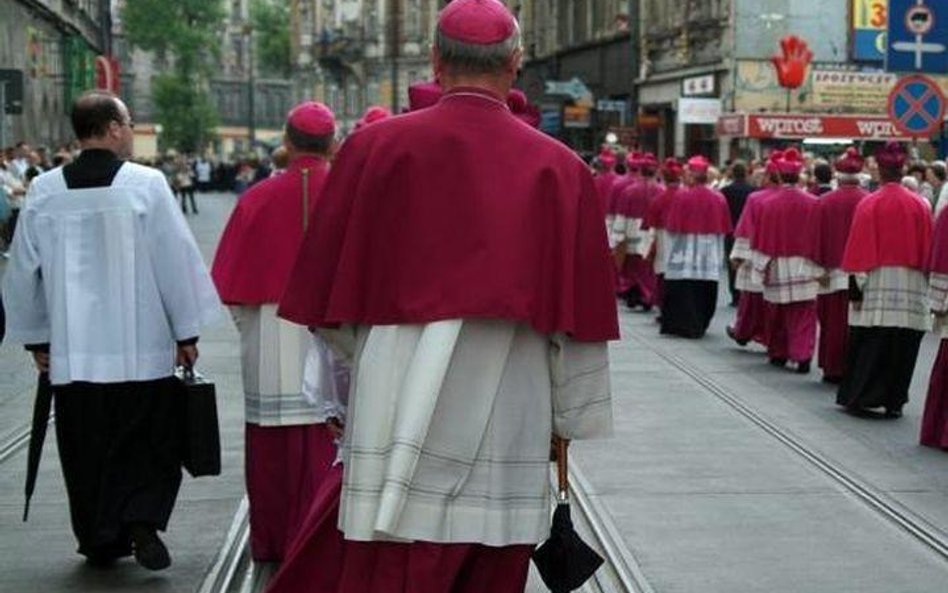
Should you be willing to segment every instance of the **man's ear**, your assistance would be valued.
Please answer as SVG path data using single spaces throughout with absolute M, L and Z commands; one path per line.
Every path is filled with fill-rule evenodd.
M 443 64 L 441 58 L 440 53 L 435 45 L 432 45 L 430 51 L 430 59 L 435 80 L 439 80 L 442 78 L 443 68 Z
M 512 75 L 516 79 L 522 66 L 523 58 L 523 49 L 517 49 L 512 55 L 508 64 L 508 74 Z

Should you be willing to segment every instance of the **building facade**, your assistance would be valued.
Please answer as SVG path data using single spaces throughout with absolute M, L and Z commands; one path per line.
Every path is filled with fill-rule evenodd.
M 0 146 L 10 145 L 22 140 L 34 145 L 54 146 L 69 142 L 73 137 L 68 118 L 68 111 L 74 98 L 95 85 L 95 61 L 97 56 L 109 53 L 110 37 L 110 13 L 109 0 L 4 0 L 0 5 L 0 69 L 6 72 L 0 79 L 6 82 L 4 94 L 8 93 L 8 110 L 16 113 L 1 114 Z M 22 80 L 22 104 L 13 108 L 9 100 Z
M 632 125 L 637 59 L 633 42 L 636 32 L 630 26 L 630 10 L 634 5 L 627 0 L 513 0 L 507 3 L 519 17 L 524 37 L 525 61 L 519 84 L 543 112 L 543 131 L 562 138 L 582 152 L 594 152 L 610 130 L 622 133 L 627 144 L 635 141 Z M 582 86 L 574 85 L 576 92 L 568 85 L 555 83 L 569 83 L 580 81 Z

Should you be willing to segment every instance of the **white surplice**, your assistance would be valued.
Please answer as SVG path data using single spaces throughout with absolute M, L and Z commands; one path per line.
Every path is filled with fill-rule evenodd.
M 405 540 L 444 543 L 480 543 L 495 546 L 538 543 L 549 534 L 549 452 L 551 431 L 570 440 L 610 436 L 612 417 L 607 345 L 603 343 L 578 343 L 562 335 L 544 336 L 526 325 L 497 320 L 449 320 L 420 325 L 359 327 L 349 339 L 354 356 L 346 436 L 341 454 L 345 467 L 339 524 L 347 539 L 359 541 Z M 323 332 L 337 346 L 345 330 Z
M 240 334 L 241 348 L 242 376 L 245 398 L 245 422 L 268 427 L 289 426 L 322 423 L 331 417 L 345 418 L 344 390 L 348 387 L 348 370 L 336 363 L 334 355 L 319 336 L 314 336 L 304 327 L 277 318 L 276 305 L 257 306 L 232 306 L 231 311 Z
M 68 190 L 61 168 L 35 178 L 19 220 L 3 285 L 3 297 L 7 315 L 7 339 L 26 344 L 50 343 L 50 374 L 53 385 L 81 381 L 103 383 L 152 380 L 172 375 L 175 359 L 175 341 L 199 336 L 201 327 L 216 320 L 221 311 L 220 301 L 193 236 L 162 174 L 157 170 L 125 162 L 109 187 Z

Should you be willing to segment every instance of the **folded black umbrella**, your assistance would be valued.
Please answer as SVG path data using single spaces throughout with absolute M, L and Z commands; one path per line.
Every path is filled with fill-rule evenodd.
M 568 441 L 557 439 L 556 447 L 558 478 L 558 503 L 553 516 L 550 538 L 533 552 L 533 560 L 543 581 L 552 593 L 568 593 L 581 587 L 598 569 L 603 563 L 603 558 L 580 538 L 572 525 L 568 495 L 568 461 L 567 457 Z
M 38 377 L 28 454 L 28 461 L 25 488 L 25 504 L 23 518 L 25 523 L 28 519 L 31 498 L 35 488 L 41 456 L 49 421 L 53 394 L 48 373 L 43 371 Z

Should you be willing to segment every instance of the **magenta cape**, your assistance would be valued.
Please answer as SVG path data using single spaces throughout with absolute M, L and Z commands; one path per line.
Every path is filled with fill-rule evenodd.
M 436 106 L 374 124 L 348 139 L 336 158 L 320 203 L 320 213 L 308 231 L 280 306 L 280 316 L 300 324 L 329 327 L 344 323 L 375 325 L 422 323 L 455 318 L 489 318 L 528 322 L 540 333 L 564 332 L 581 341 L 603 341 L 618 338 L 613 273 L 603 223 L 604 216 L 590 171 L 570 150 L 515 118 L 501 100 L 480 92 L 467 90 L 446 95 Z
M 619 175 L 617 174 L 612 186 L 608 201 L 606 213 L 611 214 L 618 214 L 617 207 L 620 201 L 621 195 L 628 186 L 638 181 L 639 175 L 630 173 L 625 175 Z
M 665 219 L 665 229 L 669 232 L 679 234 L 728 234 L 733 230 L 726 198 L 718 192 L 704 185 L 700 185 L 680 190 L 677 196 L 669 206 Z
M 617 199 L 616 212 L 628 218 L 646 220 L 651 204 L 663 192 L 663 187 L 654 181 L 641 178 L 635 182 L 627 185 Z
M 927 269 L 932 238 L 932 220 L 931 209 L 928 203 L 898 183 L 888 183 L 860 202 L 856 209 L 842 264 L 844 270 L 851 273 L 866 272 L 882 267 L 904 267 L 920 270 Z
M 749 195 L 746 203 L 734 232 L 735 237 L 749 240 L 753 239 L 754 229 L 759 216 L 760 210 L 767 197 L 773 193 L 773 188 L 764 188 L 754 192 Z
M 774 189 L 769 196 L 765 197 L 759 210 L 751 239 L 751 248 L 772 258 L 791 257 L 803 257 L 814 262 L 818 261 L 820 246 L 820 212 L 818 198 L 798 188 L 786 186 Z
M 845 185 L 836 190 L 826 193 L 820 198 L 821 238 L 820 256 L 818 262 L 822 267 L 830 269 L 836 269 L 840 267 L 856 207 L 869 194 L 857 186 Z
M 304 217 L 311 216 L 315 204 L 319 198 L 329 168 L 325 160 L 306 155 L 293 161 L 284 173 L 260 182 L 248 190 L 239 200 L 222 235 L 212 267 L 211 274 L 223 302 L 229 305 L 258 305 L 278 302 L 284 290 L 304 234 L 303 227 Z M 303 169 L 309 171 L 308 212 L 304 214 Z
M 657 196 L 650 205 L 648 214 L 646 218 L 646 223 L 650 228 L 659 229 L 664 229 L 667 212 L 671 204 L 677 196 L 683 190 L 679 184 L 666 186 L 663 192 Z
M 929 263 L 929 273 L 948 274 L 948 217 L 939 215 L 934 226 L 932 241 L 931 256 Z
M 604 212 L 609 212 L 609 202 L 613 187 L 619 178 L 617 174 L 611 171 L 607 171 L 599 174 L 595 178 L 595 183 L 601 206 Z

